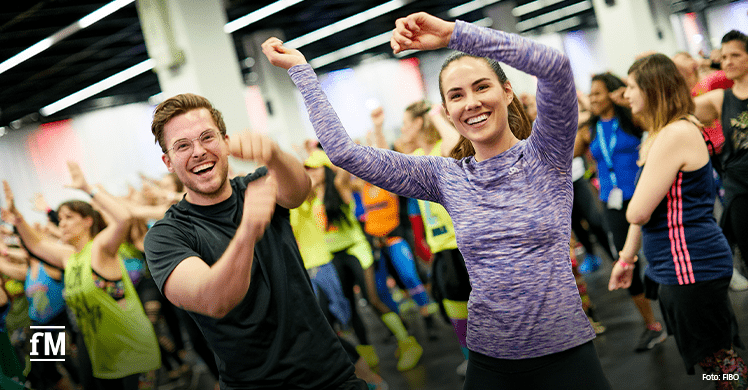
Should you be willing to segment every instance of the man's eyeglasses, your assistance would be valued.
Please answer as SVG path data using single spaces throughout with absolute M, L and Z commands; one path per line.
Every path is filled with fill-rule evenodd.
M 167 149 L 165 153 L 173 150 L 176 156 L 183 157 L 191 155 L 194 149 L 194 141 L 198 140 L 203 148 L 212 148 L 216 146 L 220 137 L 218 132 L 215 130 L 206 130 L 199 136 L 191 140 L 186 138 L 175 141 L 171 148 Z

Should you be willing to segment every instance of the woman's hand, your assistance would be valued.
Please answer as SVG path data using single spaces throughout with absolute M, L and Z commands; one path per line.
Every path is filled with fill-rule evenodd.
M 37 193 L 34 195 L 33 202 L 32 200 L 34 210 L 46 213 L 50 209 L 49 205 L 46 201 L 42 193 Z
M 626 87 L 621 87 L 609 93 L 610 98 L 616 105 L 624 107 L 629 107 L 630 109 L 630 102 L 624 97 L 624 93 L 626 89 Z
M 77 162 L 71 161 L 67 162 L 69 172 L 71 176 L 71 184 L 65 186 L 68 188 L 78 189 L 87 193 L 91 193 L 92 189 L 87 182 L 83 173 L 80 167 Z
M 612 270 L 608 288 L 611 291 L 621 288 L 627 288 L 631 285 L 633 277 L 633 270 L 635 269 L 635 265 L 631 263 L 627 262 L 623 259 L 619 258 L 619 260 L 615 262 Z
M 272 65 L 280 67 L 287 70 L 296 65 L 306 64 L 307 62 L 302 53 L 297 50 L 283 46 L 283 42 L 279 39 L 274 37 L 270 37 L 261 45 L 263 53 L 264 53 Z
M 6 180 L 2 180 L 5 198 L 5 208 L 2 209 L 1 219 L 15 226 L 21 216 L 19 212 L 15 206 L 14 199 L 14 195 L 9 184 Z
M 396 25 L 390 43 L 394 53 L 396 54 L 405 50 L 431 50 L 446 47 L 448 44 L 454 29 L 455 22 L 448 22 L 424 12 L 419 12 L 396 20 Z
M 382 107 L 378 107 L 373 110 L 372 110 L 370 114 L 372 121 L 373 124 L 376 129 L 382 129 L 385 117 L 384 112 Z

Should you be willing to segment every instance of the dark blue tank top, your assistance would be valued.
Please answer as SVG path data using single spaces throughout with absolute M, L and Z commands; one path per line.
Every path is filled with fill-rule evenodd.
M 713 215 L 716 190 L 712 173 L 712 166 L 709 162 L 698 170 L 687 172 L 679 171 L 676 178 L 666 196 L 653 212 L 649 222 L 642 227 L 644 254 L 649 264 L 645 273 L 653 280 L 664 285 L 681 285 L 727 277 L 731 277 L 733 267 L 731 250 L 723 233 Z

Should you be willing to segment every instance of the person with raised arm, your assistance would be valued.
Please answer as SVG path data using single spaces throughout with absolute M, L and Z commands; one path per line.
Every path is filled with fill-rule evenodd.
M 2 219 L 13 223 L 27 250 L 50 265 L 64 269 L 64 296 L 66 304 L 74 314 L 84 342 L 78 344 L 80 379 L 85 388 L 137 390 L 140 374 L 160 368 L 160 357 L 155 333 L 145 314 L 132 282 L 118 253 L 119 247 L 127 238 L 130 228 L 130 215 L 126 208 L 100 186 L 96 187 L 89 185 L 77 163 L 67 162 L 72 181 L 68 187 L 80 190 L 89 195 L 92 201 L 111 215 L 110 223 L 106 227 L 101 217 L 89 203 L 78 200 L 65 201 L 56 209 L 60 220 L 61 242 L 41 235 L 28 224 L 15 206 L 13 193 L 8 182 L 4 180 L 5 206 L 2 210 Z
M 462 138 L 449 156 L 408 156 L 396 152 L 357 145 L 350 139 L 321 89 L 317 77 L 300 52 L 286 47 L 276 38 L 270 38 L 261 46 L 272 64 L 286 68 L 302 95 L 316 133 L 332 163 L 386 190 L 401 195 L 441 203 L 453 219 L 458 246 L 463 255 L 473 289 L 468 304 L 467 344 L 470 352 L 464 389 L 500 388 L 505 389 L 539 388 L 578 389 L 581 382 L 589 389 L 610 389 L 592 341 L 596 335 L 584 312 L 572 273 L 569 250 L 572 193 L 571 162 L 577 123 L 576 93 L 569 60 L 561 53 L 526 38 L 461 22 L 448 22 L 425 13 L 417 13 L 397 20 L 391 43 L 395 53 L 410 49 L 436 49 L 446 47 L 461 51 L 447 58 L 439 76 L 443 107 Z M 538 78 L 537 104 L 538 115 L 532 129 L 528 118 L 499 64 L 499 60 Z
M 735 29 L 723 35 L 721 50 L 721 66 L 727 78 L 735 82 L 731 89 L 716 89 L 694 98 L 695 106 L 694 114 L 701 123 L 709 124 L 718 119 L 720 120 L 725 141 L 717 160 L 721 166 L 721 177 L 724 188 L 723 211 L 720 224 L 730 244 L 738 246 L 744 262 L 748 265 L 748 60 L 748 35 Z
M 355 376 L 354 367 L 318 305 L 289 222 L 289 210 L 302 205 L 312 187 L 302 163 L 266 136 L 246 131 L 229 138 L 222 114 L 206 98 L 190 93 L 173 96 L 161 103 L 155 110 L 151 131 L 163 152 L 162 159 L 169 171 L 176 173 L 186 190 L 186 196 L 173 206 L 148 232 L 145 239 L 146 258 L 153 277 L 164 296 L 177 306 L 186 310 L 198 325 L 214 353 L 219 369 L 219 383 L 222 390 L 255 388 L 270 389 L 366 389 L 366 383 Z M 228 155 L 265 164 L 252 173 L 228 180 Z

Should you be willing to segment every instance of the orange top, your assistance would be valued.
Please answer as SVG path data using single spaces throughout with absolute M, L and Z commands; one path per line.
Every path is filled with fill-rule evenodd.
M 399 200 L 397 196 L 378 187 L 365 183 L 362 195 L 366 217 L 364 229 L 369 235 L 380 237 L 386 236 L 390 233 L 400 224 L 399 207 Z

